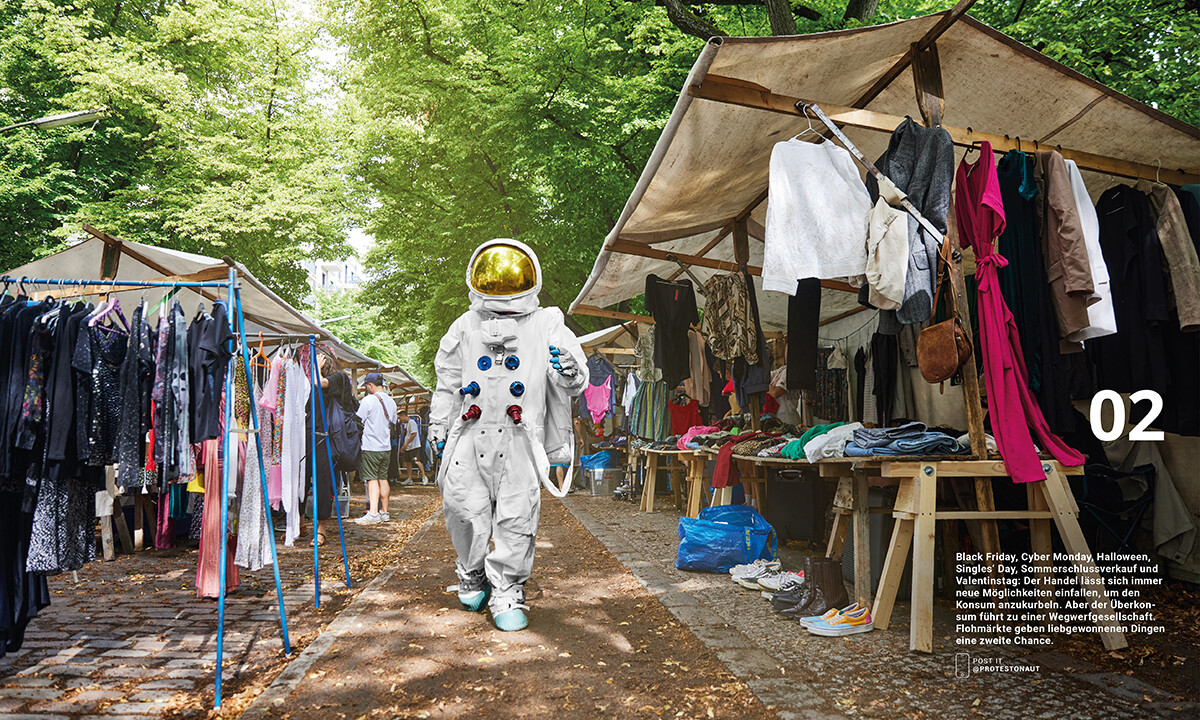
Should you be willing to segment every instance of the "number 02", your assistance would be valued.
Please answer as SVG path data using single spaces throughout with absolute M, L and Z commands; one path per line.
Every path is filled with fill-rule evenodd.
M 1100 441 L 1109 442 L 1121 436 L 1126 424 L 1125 404 L 1120 395 L 1112 390 L 1105 389 L 1097 392 L 1093 398 L 1090 409 L 1090 422 L 1093 433 Z M 1160 441 L 1164 439 L 1164 432 L 1145 429 L 1156 420 L 1163 408 L 1163 401 L 1159 393 L 1151 390 L 1141 390 L 1131 394 L 1130 399 L 1133 404 L 1147 399 L 1152 405 L 1145 417 L 1128 433 L 1131 441 Z M 1111 404 L 1113 411 L 1113 423 L 1111 428 L 1105 429 L 1102 422 L 1102 411 L 1105 403 Z

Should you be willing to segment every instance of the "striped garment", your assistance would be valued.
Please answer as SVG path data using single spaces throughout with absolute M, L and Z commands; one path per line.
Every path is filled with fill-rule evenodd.
M 665 440 L 671 434 L 670 419 L 667 406 L 668 400 L 668 390 L 665 382 L 643 382 L 637 391 L 632 402 L 631 431 L 635 436 L 657 441 Z

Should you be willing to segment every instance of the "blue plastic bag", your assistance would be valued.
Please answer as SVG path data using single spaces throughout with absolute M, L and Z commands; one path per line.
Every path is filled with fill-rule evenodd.
M 582 469 L 601 469 L 612 468 L 616 466 L 616 456 L 611 451 L 601 451 L 594 454 L 582 456 L 579 458 Z
M 680 541 L 676 564 L 677 569 L 725 573 L 734 565 L 749 563 L 759 558 L 774 559 L 777 555 L 777 538 L 774 528 L 753 508 L 743 505 L 731 505 L 706 508 L 700 511 L 698 518 L 681 517 L 678 526 Z

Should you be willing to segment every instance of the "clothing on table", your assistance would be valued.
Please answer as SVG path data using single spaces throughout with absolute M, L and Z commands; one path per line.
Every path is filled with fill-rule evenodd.
M 1073 342 L 1081 342 L 1094 338 L 1115 334 L 1117 330 L 1108 271 L 1099 240 L 1099 222 L 1095 207 L 1092 203 L 1085 183 L 1075 161 L 1066 159 L 1066 166 L 1073 195 L 1082 230 L 1091 273 L 1096 301 L 1087 307 L 1089 327 L 1067 335 L 1066 339 Z
M 794 295 L 788 297 L 787 334 L 786 342 L 787 354 L 787 390 L 815 390 L 817 381 L 817 362 L 818 336 L 821 302 L 821 290 L 820 281 L 815 279 L 798 280 Z
M 765 228 L 762 281 L 764 290 L 793 294 L 796 290 L 796 281 L 805 278 L 831 279 L 862 275 L 866 265 L 866 244 L 870 199 L 850 152 L 830 140 L 813 143 L 793 139 L 775 144 L 771 154 L 769 170 L 769 192 Z
M 695 399 L 691 399 L 687 402 L 682 404 L 675 402 L 667 403 L 671 421 L 671 435 L 684 435 L 690 428 L 703 425 L 698 403 Z
M 745 273 L 737 272 L 724 275 L 713 275 L 704 285 L 705 311 L 700 328 L 708 348 L 717 359 L 731 361 L 740 357 L 752 363 L 758 361 L 758 324 L 755 319 L 757 310 L 752 299 L 752 282 Z M 639 375 L 644 381 L 650 378 L 640 370 Z
M 888 148 L 875 164 L 879 171 L 888 177 L 898 189 L 905 193 L 912 204 L 940 233 L 945 234 L 954 172 L 954 152 L 952 139 L 942 127 L 927 128 L 907 117 L 893 133 Z M 909 214 L 907 220 L 908 251 L 903 302 L 898 310 L 881 310 L 879 331 L 885 334 L 898 334 L 901 325 L 923 322 L 930 318 L 938 275 L 938 242 Z M 875 177 L 867 175 L 867 185 L 872 200 L 880 197 Z M 870 292 L 860 290 L 860 302 Z
M 853 439 L 844 446 L 844 456 L 851 457 L 894 456 L 900 455 L 909 456 L 914 455 L 935 456 L 963 454 L 969 451 L 961 446 L 955 438 L 940 432 L 924 432 L 917 435 L 898 439 L 884 445 L 863 446 Z
M 853 422 L 835 427 L 822 434 L 814 436 L 801 446 L 803 454 L 811 463 L 820 459 L 842 457 L 847 444 L 853 437 L 855 432 L 864 426 L 859 422 Z
M 1017 330 L 999 289 L 996 274 L 1009 262 L 995 252 L 994 241 L 1004 228 L 1004 211 L 990 142 L 983 141 L 976 164 L 961 163 L 957 172 L 955 208 L 957 227 L 962 247 L 970 246 L 975 253 L 981 348 L 983 355 L 988 405 L 992 428 L 1009 473 L 1015 482 L 1031 482 L 1046 478 L 1029 432 L 1032 427 L 1042 447 L 1067 466 L 1080 466 L 1084 460 L 1081 454 L 1069 447 L 1050 431 L 1029 389 Z
M 663 378 L 669 388 L 674 388 L 690 375 L 688 332 L 690 326 L 699 322 L 699 318 L 693 284 L 687 279 L 666 281 L 650 273 L 645 281 L 645 307 L 654 318 L 655 348 L 655 365 L 662 370 Z
M 896 427 L 868 428 L 861 428 L 855 431 L 853 440 L 862 447 L 881 447 L 889 444 L 897 440 L 918 437 L 927 432 L 927 427 L 924 423 L 916 422 L 912 422 Z
M 1177 310 L 1179 328 L 1188 331 L 1200 331 L 1200 263 L 1180 202 L 1169 186 L 1141 178 L 1133 188 L 1147 195 L 1154 219 L 1168 280 L 1167 284 L 1168 306 Z
M 740 475 L 737 464 L 733 462 L 732 456 L 734 451 L 734 446 L 743 441 L 755 437 L 758 432 L 747 432 L 730 438 L 720 447 L 715 463 L 711 487 L 716 488 L 722 488 L 740 484 Z
M 1069 173 L 1062 156 L 1056 150 L 1037 150 L 1034 155 L 1034 178 L 1038 188 L 1037 200 L 1034 205 L 1038 218 L 1039 236 L 1052 304 L 1057 321 L 1059 338 L 1063 338 L 1089 327 L 1087 306 L 1095 302 L 1093 281 L 1083 231 L 1070 182 Z

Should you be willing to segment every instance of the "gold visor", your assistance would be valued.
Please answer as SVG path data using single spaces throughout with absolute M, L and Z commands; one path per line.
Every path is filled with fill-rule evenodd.
M 537 282 L 535 264 L 529 255 L 515 246 L 499 244 L 487 248 L 477 256 L 469 273 L 469 282 L 472 289 L 484 296 L 501 297 L 519 294 L 533 289 Z

